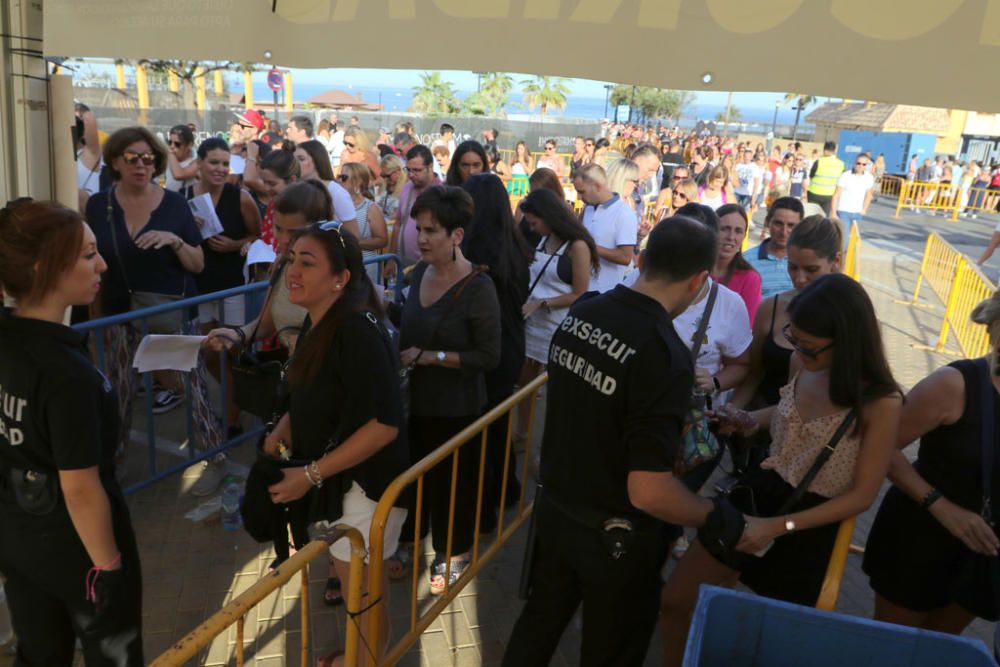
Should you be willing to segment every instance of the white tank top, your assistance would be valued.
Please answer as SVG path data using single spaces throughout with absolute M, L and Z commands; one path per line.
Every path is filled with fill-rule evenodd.
M 103 164 L 103 158 L 99 158 L 96 168 L 92 170 L 85 165 L 80 159 L 82 149 L 77 152 L 76 167 L 78 183 L 78 189 L 87 191 L 91 195 L 96 194 L 99 190 L 100 174 Z

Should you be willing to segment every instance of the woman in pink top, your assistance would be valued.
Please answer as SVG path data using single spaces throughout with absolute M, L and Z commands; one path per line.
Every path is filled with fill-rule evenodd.
M 752 326 L 757 309 L 762 297 L 761 287 L 762 283 L 761 277 L 743 257 L 741 251 L 743 241 L 748 231 L 748 221 L 746 211 L 738 204 L 725 204 L 717 209 L 719 224 L 718 242 L 719 246 L 715 267 L 712 272 L 712 278 L 721 284 L 738 293 L 745 303 Z

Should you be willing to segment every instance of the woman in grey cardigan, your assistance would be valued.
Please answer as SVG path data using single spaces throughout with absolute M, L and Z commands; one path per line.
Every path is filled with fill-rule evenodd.
M 417 225 L 421 261 L 411 273 L 409 295 L 401 313 L 401 365 L 411 368 L 409 429 L 411 461 L 418 461 L 481 416 L 486 400 L 485 373 L 498 365 L 500 356 L 500 310 L 495 288 L 487 275 L 463 256 L 461 247 L 466 227 L 472 218 L 473 204 L 469 194 L 457 187 L 435 186 L 420 195 L 411 209 Z M 436 557 L 431 566 L 431 592 L 437 594 L 444 592 L 447 576 L 452 584 L 466 568 L 475 528 L 476 489 L 479 465 L 477 448 L 469 447 L 459 456 L 456 489 L 450 572 L 446 572 L 448 523 L 452 468 L 450 459 L 428 473 L 420 525 L 424 534 L 431 528 Z M 390 574 L 404 575 L 407 557 L 399 552 L 390 565 Z M 403 530 L 403 538 L 413 534 L 412 520 Z

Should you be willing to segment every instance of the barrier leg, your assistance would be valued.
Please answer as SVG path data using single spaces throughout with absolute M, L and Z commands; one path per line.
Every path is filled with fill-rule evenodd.
M 928 262 L 933 246 L 933 234 L 928 237 L 922 257 L 920 269 L 918 275 L 916 284 L 913 295 L 910 300 L 895 300 L 893 302 L 912 306 L 931 309 L 933 306 L 929 304 L 921 304 L 917 301 L 922 285 Z M 904 183 L 903 188 L 908 187 Z
M 909 193 L 909 182 L 905 182 L 901 184 L 899 196 L 897 200 L 897 205 L 894 216 L 896 218 L 900 218 L 900 212 Z
M 816 604 L 817 609 L 828 611 L 833 611 L 836 605 L 843 576 L 846 566 L 846 561 L 856 521 L 856 517 L 851 517 L 842 521 L 839 528 L 819 597 Z
M 947 344 L 951 321 L 955 316 L 958 309 L 957 307 L 965 274 L 968 268 L 964 257 L 959 260 L 955 278 L 950 291 L 937 342 L 933 347 L 915 344 L 911 346 L 915 349 L 929 350 L 944 353 L 953 356 L 961 356 L 960 352 L 947 349 Z

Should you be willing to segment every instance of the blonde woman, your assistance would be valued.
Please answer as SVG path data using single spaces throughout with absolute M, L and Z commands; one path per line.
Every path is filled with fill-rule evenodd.
M 381 176 L 376 185 L 375 190 L 376 201 L 387 220 L 393 220 L 400 205 L 400 195 L 404 186 L 408 179 L 404 161 L 398 155 L 390 154 L 383 157 L 380 162 Z
M 372 177 L 366 165 L 359 163 L 341 164 L 341 173 L 338 178 L 351 197 L 357 216 L 357 222 L 360 233 L 359 240 L 363 258 L 373 257 L 388 244 L 388 236 L 386 223 L 383 213 L 373 199 L 371 188 Z M 374 284 L 378 285 L 378 265 L 370 264 L 365 267 Z
M 381 173 L 379 164 L 366 133 L 359 126 L 349 126 L 344 133 L 344 150 L 341 154 L 340 159 L 341 169 L 345 164 L 354 163 L 364 163 L 371 170 L 373 178 L 379 178 Z

